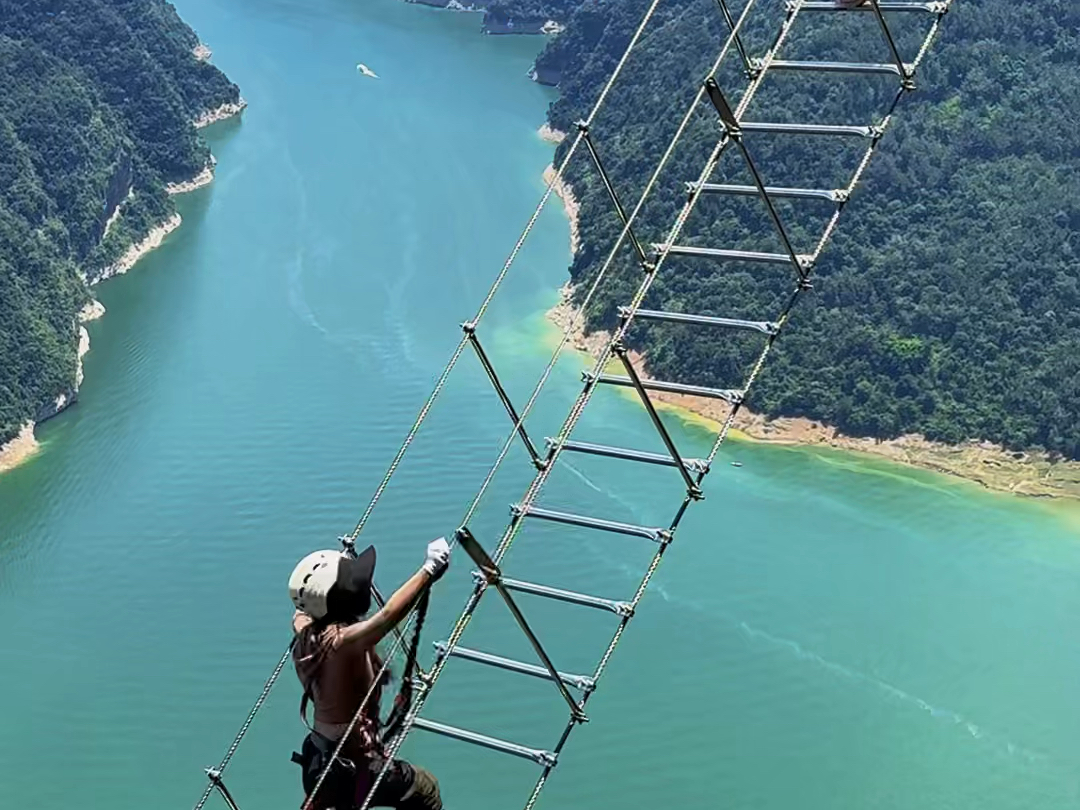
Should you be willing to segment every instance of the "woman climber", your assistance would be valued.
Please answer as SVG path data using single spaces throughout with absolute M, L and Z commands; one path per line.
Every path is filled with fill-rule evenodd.
M 390 673 L 379 677 L 383 664 L 375 649 L 378 642 L 392 630 L 449 566 L 450 548 L 444 537 L 429 543 L 424 564 L 390 598 L 383 607 L 368 618 L 376 554 L 373 546 L 354 557 L 337 551 L 318 551 L 307 556 L 296 566 L 289 580 L 290 595 L 295 606 L 293 659 L 304 693 L 300 711 L 303 717 L 309 699 L 314 705 L 314 723 L 300 753 L 292 758 L 302 766 L 306 808 L 348 810 L 362 805 L 386 762 L 385 735 L 380 735 L 379 700 Z M 392 760 L 369 805 L 407 810 L 442 810 L 438 783 L 432 773 L 402 760 Z M 371 694 L 322 785 L 312 797 L 319 778 L 370 690 Z M 401 676 L 411 684 L 411 672 Z

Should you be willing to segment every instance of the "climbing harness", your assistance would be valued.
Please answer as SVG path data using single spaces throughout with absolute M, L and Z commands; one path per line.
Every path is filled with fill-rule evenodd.
M 313 796 L 320 779 L 324 781 L 321 787 L 319 806 L 347 808 L 355 804 L 358 793 L 357 780 L 359 776 L 356 763 L 344 757 L 333 757 L 335 742 L 312 730 L 305 738 L 300 752 L 293 752 L 292 761 L 301 767 L 303 787 L 307 796 Z
M 372 787 L 372 776 L 366 762 L 360 763 L 342 756 L 333 757 L 337 743 L 317 731 L 307 720 L 307 705 L 314 700 L 313 688 L 320 669 L 326 663 L 323 659 L 317 661 L 308 674 L 299 709 L 300 717 L 310 733 L 305 738 L 300 752 L 293 752 L 292 761 L 300 766 L 305 793 L 310 796 L 320 791 L 320 800 L 316 806 L 335 807 L 350 807 L 358 797 L 364 798 Z M 385 746 L 393 741 L 400 731 L 411 708 L 414 689 L 414 678 L 423 677 L 417 663 L 419 644 L 430 601 L 430 582 L 418 598 L 415 607 L 415 620 L 411 639 L 407 647 L 405 663 L 398 692 L 393 701 L 391 711 L 383 724 L 374 719 L 375 730 L 370 755 L 380 766 L 385 756 Z M 389 680 L 389 671 L 384 665 L 379 668 L 378 682 L 381 687 Z M 328 772 L 323 785 L 318 784 L 324 769 Z M 369 703 L 369 710 L 378 711 L 377 700 L 373 708 Z M 376 593 L 376 599 L 382 604 L 382 597 Z
M 420 671 L 416 659 L 427 599 L 421 600 L 395 638 L 382 670 L 406 643 L 404 634 L 413 627 L 400 691 L 386 728 L 387 757 L 358 810 L 365 810 L 405 739 L 416 728 L 535 762 L 541 771 L 523 808 L 533 808 L 575 726 L 588 720 L 584 710 L 690 505 L 702 497 L 701 485 L 798 300 L 811 288 L 811 274 L 891 122 L 900 100 L 915 87 L 915 76 L 954 0 L 919 2 L 868 0 L 858 5 L 827 0 L 788 0 L 783 6 L 783 18 L 775 38 L 761 57 L 754 58 L 743 32 L 756 0 L 747 0 L 739 15 L 732 14 L 732 0 L 714 0 L 730 33 L 629 213 L 604 166 L 593 131 L 599 111 L 653 18 L 661 0 L 652 0 L 588 117 L 579 124 L 545 192 L 474 317 L 463 325 L 461 338 L 352 533 L 342 539 L 347 549 L 356 541 L 467 346 L 471 345 L 513 425 L 463 518 L 454 539 L 476 564 L 473 590 L 446 640 L 436 644 L 436 658 L 428 673 Z M 516 410 L 479 338 L 479 324 L 551 196 L 582 144 L 622 227 L 523 408 Z M 419 716 L 446 666 L 454 658 L 551 681 L 570 712 L 564 729 L 552 748 L 535 748 Z M 501 563 L 525 523 L 539 521 L 640 538 L 655 543 L 655 551 L 631 599 L 617 600 L 507 577 Z M 685 495 L 671 520 L 663 526 L 642 526 L 538 505 L 539 496 L 563 451 L 674 468 L 685 485 Z M 774 266 L 791 269 L 794 284 L 775 318 L 765 320 L 647 309 L 643 305 L 657 276 L 670 259 Z M 626 341 L 631 325 L 640 321 L 734 330 L 762 340 L 739 388 L 720 388 L 642 378 L 631 361 Z M 583 380 L 583 387 L 556 435 L 546 440 L 546 453 L 528 435 L 525 424 L 556 363 L 625 247 L 631 250 L 641 275 L 629 303 L 618 309 L 618 324 Z M 879 120 L 849 124 L 749 120 L 747 113 L 765 78 L 782 72 L 895 78 L 895 91 Z M 518 592 L 613 614 L 619 620 L 591 675 L 558 671 L 515 601 Z M 765 134 L 778 137 L 811 136 L 866 144 L 846 186 L 826 189 L 766 185 L 754 156 L 753 139 Z M 782 58 L 782 51 L 803 12 L 869 15 L 880 30 L 888 58 L 881 62 L 841 62 Z M 696 180 L 686 183 L 686 196 L 664 240 L 647 245 L 634 229 L 682 138 L 704 109 L 717 121 L 717 138 Z M 747 197 L 759 199 L 782 250 L 778 252 L 701 246 L 686 236 L 686 226 L 702 197 Z M 667 452 L 656 453 L 577 440 L 571 437 L 596 389 L 601 385 L 631 388 L 636 392 Z M 705 458 L 684 458 L 657 412 L 650 391 L 669 392 L 725 402 L 729 410 Z M 511 507 L 510 520 L 490 554 L 468 528 L 494 477 L 517 439 L 522 441 L 536 472 L 520 501 Z M 480 601 L 490 588 L 497 592 L 542 664 L 525 663 L 460 645 Z M 818 200 L 834 207 L 811 253 L 798 252 L 780 200 Z M 210 780 L 194 810 L 200 810 L 215 788 L 235 808 L 221 777 L 290 654 L 287 650 Z M 905 62 L 886 14 L 931 18 L 914 60 Z M 308 809 L 321 790 L 332 790 L 331 776 L 343 745 L 377 690 L 373 683 L 347 730 L 323 763 L 303 808 Z M 710 182 L 721 160 L 731 147 L 753 182 L 749 186 Z M 716 79 L 731 53 L 736 53 L 747 83 L 735 104 Z M 608 373 L 609 360 L 622 365 L 625 375 Z

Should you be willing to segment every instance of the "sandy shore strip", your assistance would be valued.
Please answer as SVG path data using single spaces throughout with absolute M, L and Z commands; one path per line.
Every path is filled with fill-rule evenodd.
M 107 279 L 127 272 L 145 255 L 162 244 L 166 236 L 179 227 L 182 221 L 181 216 L 177 213 L 150 231 L 142 241 L 130 247 L 115 263 L 104 270 L 100 276 L 96 278 L 94 283 L 99 283 Z
M 566 133 L 552 127 L 546 121 L 538 130 L 539 137 L 546 142 L 558 145 L 564 141 L 567 136 Z
M 247 107 L 247 102 L 241 97 L 237 103 L 226 103 L 222 105 L 214 110 L 209 110 L 204 112 L 193 121 L 194 126 L 198 129 L 229 118 L 241 113 Z
M 204 187 L 212 183 L 216 165 L 216 159 L 211 156 L 210 162 L 194 177 L 189 180 L 181 182 L 167 184 L 165 188 L 166 192 L 170 195 L 177 195 L 191 192 Z
M 29 420 L 22 427 L 18 435 L 0 447 L 0 473 L 5 472 L 17 466 L 36 454 L 40 446 L 34 434 L 35 423 Z
M 16 437 L 0 447 L 0 474 L 12 469 L 36 454 L 40 447 L 34 432 L 36 425 L 32 420 L 24 424 Z M 83 380 L 83 358 L 90 348 L 90 339 L 88 331 L 83 324 L 101 317 L 105 312 L 105 307 L 98 300 L 90 300 L 77 315 L 79 340 L 78 345 L 75 390 L 77 391 Z
M 87 303 L 77 315 L 79 323 L 86 323 L 97 319 L 101 317 L 105 314 L 106 310 L 104 306 L 101 302 L 95 299 Z
M 1014 452 L 989 442 L 969 442 L 959 445 L 950 445 L 931 441 L 918 434 L 909 434 L 888 440 L 846 436 L 832 427 L 810 419 L 786 417 L 770 419 L 743 406 L 734 422 L 732 438 L 783 445 L 816 446 L 872 455 L 895 462 L 973 481 L 991 490 L 1036 497 L 1080 498 L 1080 462 L 1051 460 L 1046 454 L 1034 452 Z M 650 393 L 653 401 L 699 424 L 703 421 L 716 432 L 729 415 L 730 406 L 721 401 L 655 391 Z M 611 338 L 604 331 L 585 334 L 581 328 L 574 328 L 569 341 L 575 349 L 596 357 Z M 571 301 L 572 287 L 568 285 L 561 289 L 561 300 L 548 314 L 548 318 L 563 331 L 577 318 L 577 312 Z M 631 351 L 631 359 L 639 373 L 647 379 L 645 357 Z
M 98 319 L 105 314 L 105 306 L 95 299 L 84 306 L 77 316 L 79 324 L 79 342 L 77 354 L 77 364 L 75 388 L 77 392 L 83 381 L 84 377 L 82 359 L 90 349 L 90 339 L 88 331 L 82 324 Z
M 89 334 L 85 326 L 78 326 L 79 342 L 77 353 L 77 363 L 75 385 L 76 392 L 80 388 L 84 379 L 83 358 L 89 352 L 90 346 L 90 339 Z
M 167 184 L 165 188 L 167 194 L 174 195 L 188 193 L 208 185 L 214 180 L 214 173 L 212 167 L 208 165 L 200 173 L 190 180 L 182 182 Z
M 142 241 L 129 247 L 123 255 L 93 280 L 94 284 L 127 272 L 144 256 L 161 245 L 167 236 L 183 223 L 180 214 L 176 213 L 150 231 Z M 18 435 L 0 447 L 0 473 L 10 470 L 35 454 L 40 446 L 34 434 L 35 423 L 29 420 L 22 427 Z M 89 332 L 83 324 L 101 317 L 105 312 L 105 307 L 95 299 L 86 304 L 77 315 L 78 348 L 74 390 L 76 394 L 84 379 L 83 358 L 90 349 Z M 188 181 L 166 185 L 166 192 L 171 195 L 187 193 L 210 184 L 214 177 L 215 159 L 212 155 L 210 161 L 198 175 Z M 238 104 L 226 104 L 216 110 L 205 113 L 194 123 L 197 128 L 225 119 L 242 111 L 247 104 L 242 98 Z M 57 414 L 70 404 L 69 392 L 59 395 L 56 401 Z M 105 235 L 121 215 L 122 203 L 110 217 L 105 226 Z M 193 53 L 197 58 L 210 58 L 209 49 L 199 45 Z M 201 53 L 200 48 L 205 48 L 205 57 Z
M 574 194 L 572 186 L 563 178 L 556 178 L 556 170 L 550 165 L 544 170 L 543 179 L 546 184 L 550 184 L 555 181 L 553 191 L 562 201 L 566 215 L 569 221 L 570 245 L 571 255 L 576 255 L 580 247 L 580 204 Z

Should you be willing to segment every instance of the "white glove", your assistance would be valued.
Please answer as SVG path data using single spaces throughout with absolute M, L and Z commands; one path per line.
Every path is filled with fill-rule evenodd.
M 430 542 L 427 547 L 426 558 L 422 568 L 431 578 L 436 579 L 448 568 L 450 557 L 450 547 L 444 536 Z

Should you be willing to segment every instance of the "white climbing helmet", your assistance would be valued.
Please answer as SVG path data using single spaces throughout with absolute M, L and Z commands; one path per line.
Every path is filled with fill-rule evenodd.
M 327 615 L 327 597 L 331 588 L 336 584 L 338 577 L 338 568 L 343 556 L 339 550 L 321 550 L 312 553 L 303 558 L 294 569 L 289 580 L 289 590 L 292 601 L 298 610 L 306 613 L 316 619 L 320 619 Z

